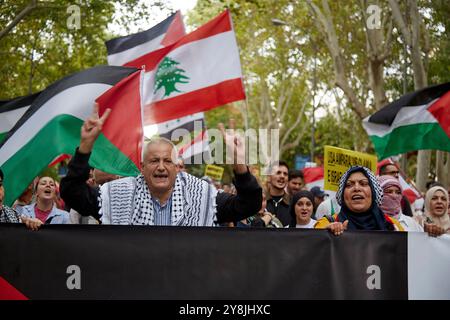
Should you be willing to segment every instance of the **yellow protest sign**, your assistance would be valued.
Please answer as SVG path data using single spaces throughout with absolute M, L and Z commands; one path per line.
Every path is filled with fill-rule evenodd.
M 205 171 L 205 175 L 208 176 L 217 181 L 221 181 L 223 176 L 224 168 L 220 167 L 221 166 L 210 165 L 210 164 L 206 166 Z
M 340 148 L 329 146 L 324 146 L 324 190 L 338 191 L 339 181 L 341 177 L 349 167 L 357 165 L 363 166 L 368 168 L 375 173 L 377 165 L 377 156 Z

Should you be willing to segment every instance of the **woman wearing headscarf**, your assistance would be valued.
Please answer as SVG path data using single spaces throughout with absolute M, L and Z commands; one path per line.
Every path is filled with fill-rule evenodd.
M 354 166 L 347 170 L 341 177 L 338 190 L 336 194 L 336 198 L 341 208 L 339 214 L 324 217 L 317 222 L 314 228 L 329 229 L 333 234 L 338 235 L 342 234 L 346 229 L 351 230 L 376 230 L 393 231 L 398 230 L 403 231 L 403 228 L 396 219 L 384 214 L 379 207 L 382 203 L 383 193 L 375 177 L 369 169 L 361 166 Z
M 396 219 L 403 227 L 405 231 L 409 231 L 424 232 L 423 227 L 413 218 L 403 214 L 402 209 L 402 188 L 400 183 L 398 179 L 390 175 L 383 175 L 376 178 L 378 182 L 383 191 L 383 197 L 382 202 L 380 208 L 383 212 L 385 214 Z
M 431 236 L 438 236 L 444 233 L 450 233 L 450 218 L 448 214 L 448 207 L 449 197 L 447 191 L 441 186 L 434 186 L 428 190 L 425 196 L 425 221 L 423 222 L 424 228 Z
M 290 202 L 289 212 L 291 217 L 291 221 L 289 225 L 290 228 L 313 228 L 317 221 L 311 218 L 314 210 L 314 195 L 310 191 L 302 190 L 294 194 Z

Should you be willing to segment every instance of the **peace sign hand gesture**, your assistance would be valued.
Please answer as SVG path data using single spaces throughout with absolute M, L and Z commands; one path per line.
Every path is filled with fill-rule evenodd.
M 101 131 L 104 123 L 108 117 L 111 111 L 109 108 L 105 110 L 104 114 L 99 118 L 98 109 L 99 108 L 97 103 L 94 104 L 93 112 L 89 118 L 85 121 L 81 128 L 81 139 L 79 149 L 79 153 L 87 154 L 91 152 L 93 148 L 93 146 Z

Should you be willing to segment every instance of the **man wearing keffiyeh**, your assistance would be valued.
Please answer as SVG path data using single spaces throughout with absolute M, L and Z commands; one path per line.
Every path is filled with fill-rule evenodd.
M 100 133 L 104 122 L 110 113 L 109 108 L 100 118 L 95 107 L 94 114 L 82 125 L 80 146 L 69 164 L 69 171 L 67 175 L 61 182 L 61 194 L 66 203 L 83 215 L 99 216 L 103 224 L 202 226 L 211 226 L 224 222 L 237 221 L 257 213 L 261 205 L 262 190 L 256 179 L 249 171 L 245 164 L 234 164 L 235 180 L 238 195 L 233 195 L 223 192 L 218 193 L 216 189 L 208 183 L 189 174 L 178 170 L 176 164 L 176 147 L 167 139 L 157 138 L 150 141 L 145 148 L 141 173 L 138 177 L 128 177 L 110 182 L 98 188 L 92 188 L 85 183 L 88 177 L 89 169 L 88 160 L 94 144 Z M 221 131 L 224 136 L 226 146 L 235 149 L 235 159 L 241 159 L 245 151 L 242 141 L 237 135 L 231 134 L 221 126 Z

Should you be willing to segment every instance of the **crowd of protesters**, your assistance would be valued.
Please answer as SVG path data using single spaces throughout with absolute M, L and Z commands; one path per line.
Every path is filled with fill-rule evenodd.
M 205 177 L 200 179 L 188 174 L 182 160 L 172 161 L 176 148 L 171 141 L 163 138 L 153 138 L 145 147 L 141 174 L 137 177 L 120 178 L 89 167 L 88 162 L 94 144 L 109 113 L 105 112 L 101 119 L 95 111 L 82 127 L 80 144 L 69 164 L 67 175 L 62 179 L 60 189 L 53 178 L 44 176 L 35 179 L 11 208 L 3 204 L 4 192 L 3 179 L 13 179 L 13 177 L 5 177 L 0 169 L 0 222 L 18 223 L 22 222 L 35 231 L 44 224 L 82 223 L 82 216 L 89 216 L 90 222 L 108 224 L 166 225 L 193 226 L 224 226 L 243 227 L 327 229 L 337 236 L 348 230 L 368 230 L 426 232 L 431 236 L 438 236 L 450 232 L 449 199 L 449 190 L 439 183 L 430 183 L 421 206 L 416 203 L 412 206 L 404 195 L 399 179 L 399 169 L 395 164 L 389 163 L 380 167 L 378 177 L 365 167 L 355 166 L 348 169 L 342 176 L 335 197 L 329 199 L 325 191 L 316 186 L 308 190 L 301 170 L 290 170 L 287 162 L 279 161 L 270 165 L 270 173 L 264 183 L 258 181 L 245 164 L 233 164 L 234 184 L 221 185 Z M 221 130 L 227 146 L 235 148 L 237 157 L 245 151 L 245 147 L 238 136 L 225 131 L 222 125 Z

